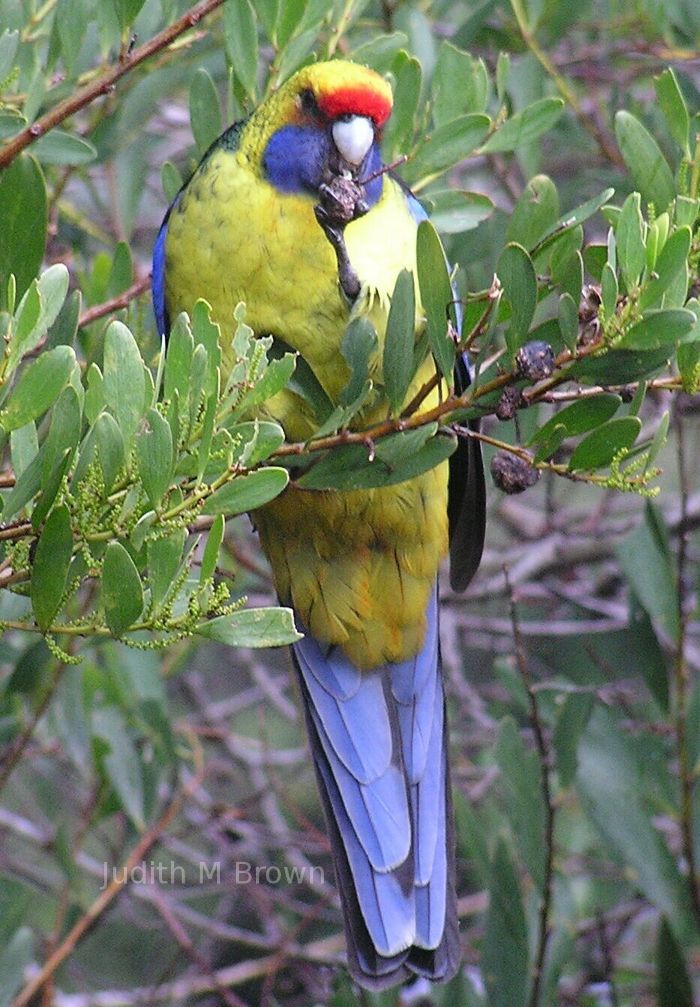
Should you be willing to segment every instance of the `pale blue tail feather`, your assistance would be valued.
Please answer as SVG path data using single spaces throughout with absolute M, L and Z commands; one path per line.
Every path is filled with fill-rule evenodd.
M 454 890 L 454 860 L 443 692 L 439 661 L 437 589 L 428 603 L 426 639 L 419 654 L 411 660 L 359 672 L 337 648 L 324 649 L 308 634 L 293 649 L 304 699 L 311 746 L 324 802 L 347 933 L 351 971 L 362 984 L 378 990 L 416 974 L 444 980 L 459 967 L 459 947 Z

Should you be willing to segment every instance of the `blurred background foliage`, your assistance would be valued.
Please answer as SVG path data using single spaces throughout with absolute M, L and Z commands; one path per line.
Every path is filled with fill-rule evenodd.
M 8 349 L 3 360 L 3 472 L 0 718 L 0 1005 L 264 1004 L 471 1007 L 692 1007 L 699 969 L 700 653 L 696 590 L 700 502 L 697 442 L 700 9 L 694 1 L 443 0 L 436 3 L 297 0 L 207 0 L 193 7 L 170 0 L 4 0 L 0 4 L 0 315 Z M 253 431 L 243 409 L 227 420 L 224 393 L 207 385 L 216 361 L 205 312 L 177 336 L 184 354 L 163 367 L 147 294 L 150 250 L 166 205 L 223 125 L 246 113 L 311 55 L 354 57 L 393 78 L 397 105 L 384 142 L 387 159 L 411 155 L 401 171 L 431 210 L 465 300 L 482 397 L 457 418 L 485 414 L 486 455 L 534 461 L 542 478 L 522 497 L 490 492 L 487 547 L 481 570 L 465 598 L 443 591 L 442 640 L 449 697 L 465 970 L 449 987 L 372 995 L 352 991 L 338 968 L 343 946 L 320 813 L 284 652 L 232 648 L 226 644 L 280 644 L 294 633 L 272 598 L 269 575 L 246 518 L 222 521 L 279 491 L 279 478 L 260 465 L 279 447 L 275 430 Z M 194 475 L 217 494 L 212 444 L 224 451 L 233 431 L 251 472 L 225 488 L 199 529 L 186 506 Z M 157 410 L 159 380 L 186 396 L 210 394 L 212 423 L 197 425 L 198 399 L 185 435 L 173 445 Z M 75 544 L 70 520 L 88 521 L 88 499 L 115 486 L 131 504 Z M 244 380 L 286 381 L 280 361 L 266 378 L 238 320 Z M 553 373 L 539 377 L 517 353 L 534 340 L 553 347 Z M 225 587 L 269 611 L 263 623 L 249 621 Z M 128 444 L 145 414 L 128 482 Z M 167 444 L 169 467 L 150 466 Z

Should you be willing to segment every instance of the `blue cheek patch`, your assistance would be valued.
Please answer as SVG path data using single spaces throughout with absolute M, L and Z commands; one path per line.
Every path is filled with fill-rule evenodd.
M 282 192 L 289 193 L 316 193 L 321 182 L 324 168 L 328 158 L 329 148 L 329 139 L 326 133 L 317 128 L 300 126 L 286 126 L 275 132 L 269 140 L 263 156 L 263 166 L 265 175 L 269 182 Z
M 266 178 L 279 192 L 316 195 L 323 180 L 323 176 L 330 152 L 331 141 L 327 132 L 317 127 L 289 125 L 277 130 L 269 140 L 263 156 L 263 169 Z M 382 167 L 381 155 L 377 145 L 373 144 L 359 173 L 360 178 L 370 176 Z M 367 202 L 370 207 L 374 206 L 381 196 L 384 177 L 380 175 L 366 185 Z

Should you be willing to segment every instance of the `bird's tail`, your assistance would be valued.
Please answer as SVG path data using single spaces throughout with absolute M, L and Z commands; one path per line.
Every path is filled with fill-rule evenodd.
M 337 648 L 323 649 L 310 635 L 293 647 L 303 698 L 310 742 L 326 816 L 345 924 L 350 972 L 362 986 L 379 991 L 419 974 L 438 981 L 451 977 L 459 966 L 460 954 L 454 875 L 454 843 L 443 688 L 439 663 L 437 591 L 429 603 L 426 638 L 421 652 L 411 660 L 361 672 Z

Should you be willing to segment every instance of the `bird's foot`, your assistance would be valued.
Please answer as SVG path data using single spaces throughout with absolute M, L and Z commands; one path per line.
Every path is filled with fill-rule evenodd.
M 361 285 L 358 277 L 350 262 L 344 237 L 344 229 L 347 222 L 333 215 L 321 202 L 314 207 L 315 216 L 327 239 L 335 251 L 338 268 L 338 276 L 341 288 L 351 305 L 360 293 Z

